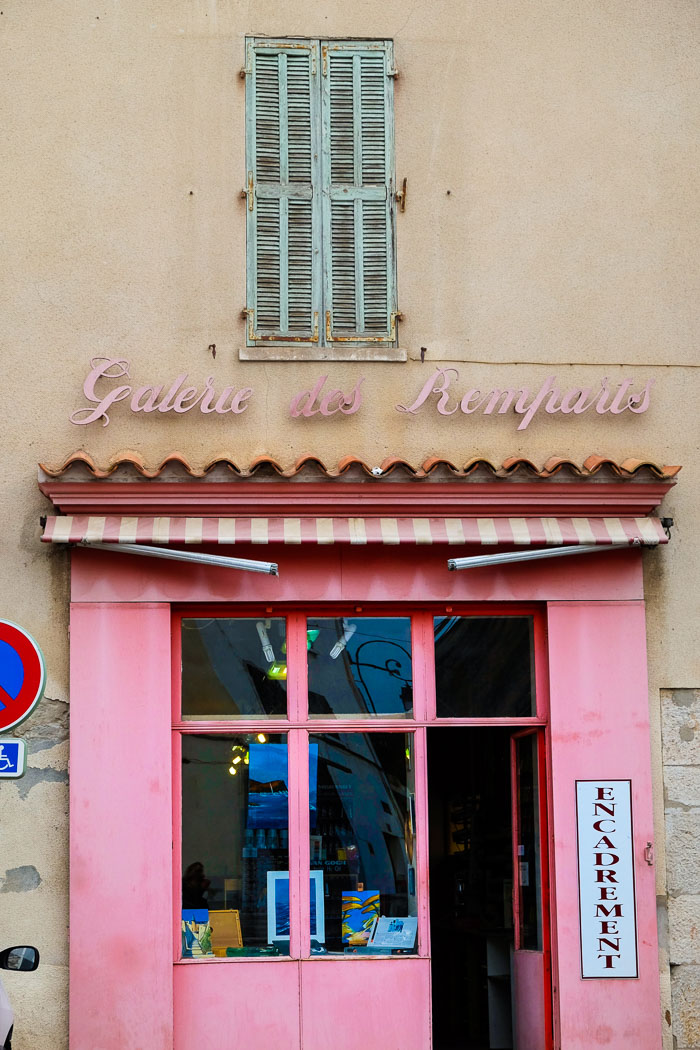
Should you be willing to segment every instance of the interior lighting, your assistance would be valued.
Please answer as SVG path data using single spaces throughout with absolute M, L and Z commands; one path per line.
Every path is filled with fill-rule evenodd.
M 336 642 L 330 652 L 330 659 L 334 660 L 338 658 L 345 648 L 357 629 L 357 624 L 349 624 L 347 620 L 343 617 L 343 637 Z
M 256 624 L 257 632 L 259 636 L 263 651 L 264 656 L 268 663 L 273 664 L 275 660 L 275 654 L 266 629 L 270 626 L 270 620 L 264 622 L 259 620 Z
M 237 770 L 234 765 L 231 765 L 228 770 L 228 773 L 233 776 L 237 775 Z
M 286 680 L 287 676 L 287 664 L 282 662 L 273 662 L 267 671 L 267 677 L 271 680 Z
M 265 734 L 261 732 L 256 735 L 256 737 L 257 741 L 261 744 L 263 744 L 267 742 L 267 738 Z

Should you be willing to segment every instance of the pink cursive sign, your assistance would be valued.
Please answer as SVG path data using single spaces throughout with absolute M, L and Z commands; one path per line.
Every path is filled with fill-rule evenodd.
M 431 375 L 412 404 L 395 406 L 399 412 L 415 414 L 436 394 L 437 398 L 435 408 L 440 415 L 451 415 L 459 411 L 468 416 L 480 409 L 486 415 L 507 413 L 510 409 L 523 417 L 517 430 L 525 430 L 541 407 L 548 414 L 558 413 L 579 415 L 593 408 L 600 415 L 608 413 L 616 415 L 628 410 L 634 413 L 644 413 L 648 408 L 653 380 L 649 379 L 637 393 L 630 392 L 635 380 L 626 379 L 615 389 L 610 386 L 607 378 L 603 378 L 596 386 L 563 390 L 556 385 L 556 376 L 548 376 L 538 391 L 531 393 L 529 388 L 497 388 L 485 391 L 474 388 L 467 389 L 461 397 L 452 390 L 452 382 L 460 378 L 456 368 L 438 368 Z
M 556 376 L 549 376 L 536 392 L 526 387 L 454 390 L 459 378 L 458 369 L 450 367 L 434 369 L 411 404 L 396 404 L 398 412 L 415 415 L 426 405 L 445 417 L 459 413 L 470 415 L 480 410 L 484 415 L 502 415 L 510 411 L 522 416 L 517 430 L 525 430 L 538 412 L 578 416 L 590 410 L 600 414 L 618 415 L 626 411 L 638 414 L 646 412 L 650 404 L 651 378 L 634 392 L 634 380 L 626 379 L 615 387 L 605 377 L 595 386 L 564 389 L 557 386 Z M 75 410 L 70 417 L 72 424 L 83 425 L 102 420 L 105 427 L 110 422 L 109 409 L 118 402 L 126 402 L 134 413 L 185 413 L 197 409 L 203 414 L 239 415 L 245 412 L 254 394 L 253 388 L 230 385 L 217 392 L 212 375 L 205 378 L 203 385 L 190 385 L 187 373 L 182 373 L 170 384 L 134 386 L 130 381 L 129 362 L 123 358 L 93 358 L 83 389 L 88 405 Z M 288 405 L 291 418 L 307 419 L 315 416 L 354 415 L 363 405 L 363 376 L 347 392 L 327 386 L 328 376 L 323 374 L 310 387 L 295 394 Z
M 246 387 L 239 389 L 229 385 L 219 394 L 215 391 L 212 376 L 206 378 L 203 388 L 187 385 L 188 373 L 180 374 L 166 390 L 165 385 L 147 385 L 134 388 L 131 384 L 120 384 L 103 394 L 97 394 L 96 385 L 99 379 L 115 380 L 129 377 L 129 362 L 123 359 L 107 358 L 94 358 L 91 362 L 91 370 L 82 386 L 86 398 L 95 408 L 84 407 L 74 412 L 70 417 L 71 423 L 84 425 L 104 418 L 103 427 L 109 424 L 108 410 L 115 403 L 129 399 L 132 412 L 168 412 L 185 413 L 197 407 L 203 413 L 216 413 L 222 415 L 228 413 L 241 414 L 247 407 L 246 403 L 253 393 L 252 388 Z

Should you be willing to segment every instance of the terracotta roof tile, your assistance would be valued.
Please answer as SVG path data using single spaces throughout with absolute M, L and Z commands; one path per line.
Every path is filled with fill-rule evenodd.
M 314 472 L 330 480 L 349 474 L 363 474 L 369 477 L 387 477 L 394 474 L 417 479 L 424 479 L 436 473 L 457 478 L 466 477 L 480 469 L 496 478 L 512 477 L 516 475 L 545 479 L 561 474 L 581 479 L 607 473 L 617 479 L 631 479 L 643 472 L 648 472 L 656 479 L 670 480 L 679 473 L 681 466 L 659 465 L 649 460 L 626 459 L 619 463 L 609 457 L 592 454 L 580 465 L 565 457 L 549 457 L 541 467 L 532 460 L 521 456 L 507 457 L 500 465 L 481 457 L 470 458 L 462 465 L 437 456 L 430 456 L 418 465 L 396 456 L 387 457 L 379 464 L 373 465 L 353 455 L 344 456 L 334 465 L 327 465 L 319 456 L 306 454 L 287 467 L 269 456 L 258 456 L 245 465 L 238 465 L 228 454 L 219 454 L 200 466 L 192 463 L 184 453 L 174 449 L 156 465 L 149 465 L 140 453 L 129 451 L 118 452 L 104 464 L 100 464 L 86 451 L 75 451 L 59 465 L 40 463 L 40 468 L 49 478 L 58 478 L 83 468 L 92 479 L 106 479 L 120 469 L 148 479 L 158 478 L 169 467 L 179 468 L 189 477 L 202 478 L 218 467 L 222 467 L 241 479 L 267 474 L 290 478 Z

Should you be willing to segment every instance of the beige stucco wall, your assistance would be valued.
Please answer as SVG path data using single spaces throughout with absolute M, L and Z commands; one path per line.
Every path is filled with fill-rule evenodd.
M 230 0 L 7 0 L 0 13 L 4 90 L 0 95 L 4 169 L 0 192 L 4 232 L 0 303 L 3 370 L 0 479 L 2 615 L 23 624 L 41 641 L 49 664 L 48 698 L 26 729 L 32 742 L 31 779 L 17 785 L 4 783 L 0 923 L 8 942 L 34 941 L 44 948 L 39 972 L 7 978 L 18 1012 L 17 1050 L 58 1050 L 66 1045 L 67 877 L 66 819 L 67 565 L 64 553 L 39 547 L 39 515 L 49 508 L 35 484 L 38 460 L 57 464 L 79 447 L 103 462 L 122 449 L 136 450 L 153 466 L 175 448 L 199 465 L 224 452 L 242 465 L 265 453 L 287 465 L 308 451 L 332 465 L 349 452 L 375 464 L 394 454 L 416 464 L 434 454 L 454 461 L 524 455 L 539 465 L 555 453 L 582 462 L 591 452 L 685 466 L 663 509 L 677 521 L 670 547 L 646 555 L 653 758 L 657 789 L 657 874 L 662 907 L 666 887 L 659 691 L 698 688 L 698 548 L 692 524 L 698 520 L 698 153 L 700 8 L 687 0 L 610 0 L 592 5 L 543 0 L 383 0 L 259 0 L 252 4 Z M 398 219 L 398 277 L 405 364 L 240 363 L 245 299 L 244 128 L 243 38 L 247 34 L 394 38 L 400 75 L 396 85 L 397 176 L 408 178 L 408 208 Z M 636 387 L 656 379 L 646 415 L 538 417 L 521 433 L 515 415 L 439 417 L 429 405 L 413 418 L 394 409 L 414 398 L 433 368 L 445 361 L 460 370 L 459 388 L 534 385 L 555 372 L 566 387 L 632 378 Z M 109 426 L 74 427 L 67 417 L 84 403 L 81 387 L 92 356 L 126 357 L 137 384 L 168 381 L 187 370 L 194 381 L 254 387 L 255 394 L 241 416 L 137 416 L 117 404 Z M 365 403 L 355 416 L 292 421 L 287 412 L 288 398 L 323 374 L 344 390 L 365 375 Z M 676 1021 L 677 1050 L 700 1045 L 689 1030 Z M 662 953 L 663 1010 L 671 1009 L 666 949 Z

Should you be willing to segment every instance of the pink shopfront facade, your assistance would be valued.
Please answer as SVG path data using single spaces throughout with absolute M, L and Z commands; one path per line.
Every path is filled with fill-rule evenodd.
M 657 1050 L 661 1043 L 642 560 L 662 557 L 666 536 L 655 513 L 669 484 L 644 472 L 551 480 L 487 479 L 229 480 L 104 478 L 77 467 L 43 479 L 42 489 L 56 507 L 43 539 L 74 545 L 71 560 L 71 1049 L 76 1050 L 218 1050 L 242 1046 L 257 1050 L 417 1050 L 482 1047 Z M 123 553 L 128 543 L 277 563 L 279 575 Z M 500 554 L 561 548 L 576 554 L 504 563 Z M 448 572 L 448 559 L 485 555 L 494 561 Z

